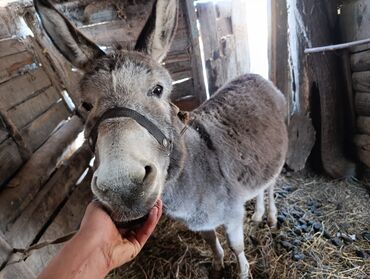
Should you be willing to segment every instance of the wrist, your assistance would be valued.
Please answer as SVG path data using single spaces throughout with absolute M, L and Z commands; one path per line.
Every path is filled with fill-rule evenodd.
M 94 270 L 95 274 L 100 274 L 102 279 L 106 275 L 113 269 L 112 264 L 110 248 L 106 240 L 101 236 L 95 234 L 82 231 L 79 231 L 76 235 L 72 241 L 81 245 L 79 253 L 80 253 L 84 262 L 84 266 L 92 270 Z M 73 242 L 71 246 L 76 246 Z

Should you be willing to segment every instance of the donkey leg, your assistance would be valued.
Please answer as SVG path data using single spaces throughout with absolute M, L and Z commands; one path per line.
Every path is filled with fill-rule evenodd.
M 213 267 L 214 272 L 219 273 L 220 278 L 221 276 L 221 271 L 223 270 L 224 266 L 224 261 L 223 263 L 224 255 L 224 251 L 217 237 L 215 230 L 210 230 L 212 231 L 207 231 L 201 232 L 201 233 L 203 237 L 210 246 L 213 252 L 213 256 L 214 256 L 212 265 Z M 212 278 L 215 277 L 214 275 Z
M 243 225 L 243 221 L 244 217 L 242 214 L 241 218 L 233 218 L 233 222 L 225 224 L 225 228 L 228 240 L 230 247 L 235 254 L 238 260 L 240 272 L 240 279 L 247 279 L 249 271 L 249 264 L 245 255 L 244 250 L 244 242 Z
M 262 220 L 263 216 L 265 212 L 264 195 L 264 191 L 260 191 L 262 192 L 257 195 L 256 200 L 255 211 L 252 217 L 253 222 L 258 223 L 260 223 Z
M 268 213 L 268 225 L 273 228 L 276 227 L 277 223 L 277 209 L 275 204 L 274 193 L 274 189 L 275 183 L 273 183 L 269 186 L 268 191 L 269 210 Z

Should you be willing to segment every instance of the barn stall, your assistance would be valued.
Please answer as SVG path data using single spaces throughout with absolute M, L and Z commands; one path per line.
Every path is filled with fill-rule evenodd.
M 245 0 L 199 1 L 185 0 L 180 2 L 178 25 L 174 41 L 164 63 L 175 82 L 171 100 L 184 111 L 191 111 L 211 96 L 225 83 L 241 74 L 256 71 L 260 58 L 255 52 L 253 30 L 257 29 L 265 38 L 266 45 L 262 50 L 267 62 L 268 76 L 285 95 L 288 102 L 289 151 L 283 173 L 276 188 L 276 198 L 278 206 L 278 230 L 272 230 L 265 223 L 256 228 L 250 220 L 253 210 L 253 201 L 246 204 L 245 236 L 246 254 L 251 265 L 251 278 L 367 278 L 370 273 L 370 211 L 369 204 L 370 154 L 370 6 L 367 0 L 330 1 L 276 0 L 263 1 L 262 10 L 254 11 L 256 2 Z M 31 1 L 0 1 L 0 270 L 1 278 L 35 278 L 63 244 L 48 242 L 65 237 L 77 230 L 85 209 L 93 197 L 90 188 L 93 155 L 83 136 L 83 128 L 87 113 L 80 104 L 78 83 L 82 74 L 70 65 L 53 45 L 40 24 Z M 189 231 L 179 223 L 164 217 L 149 242 L 136 260 L 112 272 L 107 278 L 208 278 L 212 260 L 211 250 L 198 234 Z M 143 0 L 130 1 L 56 0 L 55 5 L 84 34 L 107 52 L 116 47 L 132 48 L 150 12 L 153 1 Z M 234 255 L 226 249 L 224 278 L 236 278 L 238 269 Z M 267 26 L 251 20 L 253 13 L 260 12 Z M 218 232 L 225 248 L 226 241 L 222 227 Z M 37 249 L 24 253 L 23 249 L 36 246 Z

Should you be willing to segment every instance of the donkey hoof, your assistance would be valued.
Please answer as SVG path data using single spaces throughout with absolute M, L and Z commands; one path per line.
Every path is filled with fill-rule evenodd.
M 277 228 L 277 220 L 276 216 L 270 216 L 267 218 L 267 222 L 270 228 Z

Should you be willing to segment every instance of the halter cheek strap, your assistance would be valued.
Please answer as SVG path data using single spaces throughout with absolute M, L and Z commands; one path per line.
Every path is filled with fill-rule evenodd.
M 143 115 L 134 110 L 124 107 L 115 107 L 104 112 L 102 116 L 98 119 L 90 133 L 89 141 L 93 151 L 95 149 L 96 141 L 97 141 L 98 131 L 99 126 L 104 120 L 118 118 L 122 117 L 126 117 L 130 118 L 134 120 L 148 131 L 157 141 L 162 147 L 171 152 L 172 147 L 172 143 L 155 124 L 148 119 Z

